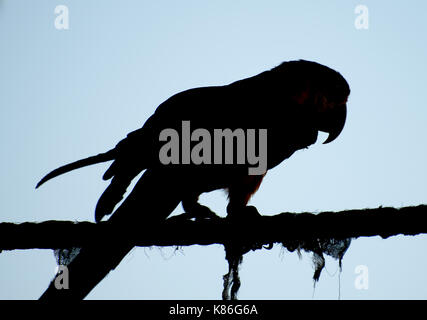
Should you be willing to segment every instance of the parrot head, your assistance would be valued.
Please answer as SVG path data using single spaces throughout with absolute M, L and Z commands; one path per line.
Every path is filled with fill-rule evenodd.
M 318 126 L 319 130 L 329 134 L 327 139 L 322 143 L 326 144 L 332 142 L 339 136 L 345 125 L 347 112 L 347 100 L 350 93 L 350 89 L 348 83 L 340 73 L 328 68 L 329 69 L 321 86 L 321 94 L 317 106 Z
M 326 144 L 331 142 L 335 140 L 340 134 L 344 127 L 346 120 L 347 111 L 347 107 L 346 100 L 339 102 L 330 102 L 325 99 L 328 107 L 318 112 L 318 129 L 329 134 L 327 139 L 322 143 Z
M 316 119 L 318 130 L 328 133 L 328 138 L 322 143 L 326 144 L 332 142 L 339 136 L 345 125 L 347 112 L 347 100 L 350 93 L 350 89 L 348 83 L 340 73 L 323 65 L 317 64 L 317 72 L 314 72 L 313 87 L 315 88 L 314 97 L 314 107 L 316 111 Z
M 318 130 L 329 134 L 324 144 L 332 142 L 339 136 L 345 125 L 347 112 L 347 100 L 350 93 L 350 88 L 347 82 L 340 73 L 326 66 L 313 61 L 301 60 L 284 62 L 272 70 L 285 76 L 285 82 L 287 87 L 292 94 L 292 100 L 299 105 L 308 107 L 306 110 L 314 111 L 315 124 Z

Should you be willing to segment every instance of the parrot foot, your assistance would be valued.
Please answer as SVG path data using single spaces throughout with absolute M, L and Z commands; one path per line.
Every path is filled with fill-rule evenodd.
M 232 209 L 228 208 L 228 212 L 227 219 L 230 219 L 230 221 L 250 221 L 259 220 L 262 216 L 258 211 L 256 207 L 252 206 L 244 206 L 246 207 Z
M 202 205 L 199 205 L 191 211 L 186 213 L 188 214 L 197 221 L 198 220 L 214 219 L 218 219 L 220 218 L 217 214 L 207 207 Z
M 168 220 L 173 221 L 179 221 L 192 220 L 197 221 L 208 220 L 221 219 L 215 212 L 211 211 L 208 207 L 198 204 L 197 206 L 193 206 L 190 211 L 188 209 L 182 214 L 170 217 Z
M 191 211 L 186 211 L 187 217 L 191 219 L 195 219 L 196 221 L 203 220 L 218 219 L 220 218 L 216 213 L 212 211 L 206 206 L 205 206 L 198 204 L 197 206 L 193 207 Z

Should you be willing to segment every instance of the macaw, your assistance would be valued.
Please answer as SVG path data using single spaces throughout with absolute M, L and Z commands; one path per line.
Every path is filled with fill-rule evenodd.
M 306 148 L 316 142 L 319 131 L 329 133 L 325 143 L 330 143 L 338 137 L 344 127 L 347 111 L 347 101 L 350 91 L 348 83 L 339 72 L 315 62 L 298 60 L 284 62 L 270 70 L 227 85 L 193 88 L 174 95 L 159 105 L 154 113 L 141 128 L 130 133 L 109 151 L 68 164 L 50 172 L 38 183 L 36 188 L 56 176 L 75 169 L 102 162 L 113 161 L 102 178 L 111 182 L 99 199 L 95 211 L 95 218 L 97 222 L 110 215 L 107 223 L 140 228 L 141 233 L 153 224 L 164 222 L 180 202 L 188 216 L 212 218 L 212 212 L 197 201 L 202 193 L 224 188 L 228 193 L 227 218 L 238 220 L 258 214 L 256 208 L 247 205 L 251 197 L 258 189 L 267 171 L 273 168 L 292 155 L 295 151 Z M 266 130 L 266 171 L 258 174 L 249 174 L 250 163 L 197 164 L 193 163 L 164 164 L 158 155 L 165 143 L 161 136 L 165 129 L 174 129 L 180 133 L 184 121 L 190 123 L 192 128 L 202 128 L 211 133 L 218 129 Z M 84 246 L 68 266 L 70 278 L 70 290 L 57 290 L 52 282 L 40 299 L 82 299 L 116 266 L 135 245 L 122 243 L 116 246 Z M 144 170 L 143 174 L 130 193 L 116 209 L 117 204 L 122 200 L 132 180 Z M 179 142 L 194 145 L 199 141 Z

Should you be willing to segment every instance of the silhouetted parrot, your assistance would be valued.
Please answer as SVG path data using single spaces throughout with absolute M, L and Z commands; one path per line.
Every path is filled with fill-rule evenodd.
M 111 180 L 109 185 L 99 199 L 94 213 L 97 222 L 114 211 L 115 206 L 120 202 L 133 178 L 145 171 L 131 192 L 108 220 L 109 223 L 140 227 L 141 233 L 152 224 L 164 221 L 181 201 L 185 212 L 196 215 L 210 210 L 197 202 L 201 193 L 224 188 L 228 193 L 227 216 L 245 220 L 245 215 L 257 210 L 246 205 L 258 188 L 265 174 L 249 175 L 249 164 L 165 164 L 160 161 L 159 152 L 165 142 L 158 138 L 164 129 L 171 128 L 181 133 L 183 121 L 189 121 L 191 128 L 203 128 L 213 133 L 215 129 L 267 129 L 267 171 L 292 155 L 295 151 L 306 148 L 316 142 L 319 130 L 330 134 L 324 144 L 333 141 L 341 132 L 345 124 L 347 99 L 350 93 L 349 85 L 340 73 L 315 62 L 299 60 L 285 62 L 274 68 L 249 78 L 237 81 L 228 85 L 194 88 L 174 95 L 161 104 L 141 128 L 130 133 L 111 150 L 61 167 L 48 174 L 38 183 L 37 187 L 53 177 L 81 167 L 114 160 L 103 176 L 103 180 Z M 56 299 L 65 298 L 82 299 L 115 267 L 133 247 L 133 244 L 118 246 L 89 246 L 81 248 L 80 252 L 68 266 L 70 278 L 70 290 L 57 290 L 52 282 L 40 299 Z M 193 146 L 198 141 L 191 141 Z

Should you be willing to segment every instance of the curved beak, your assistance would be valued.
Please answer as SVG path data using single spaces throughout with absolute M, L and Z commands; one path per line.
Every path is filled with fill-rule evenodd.
M 319 129 L 321 131 L 329 133 L 328 138 L 322 143 L 325 144 L 330 143 L 336 139 L 339 135 L 343 129 L 345 124 L 347 111 L 347 107 L 345 103 L 341 105 L 336 107 L 330 111 L 325 112 L 321 117 Z

